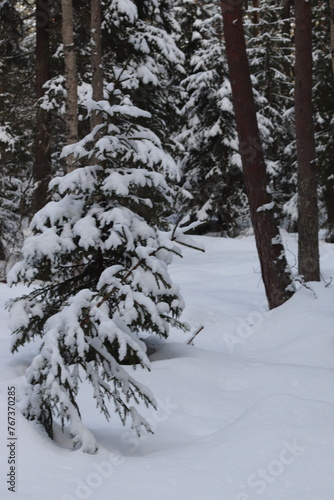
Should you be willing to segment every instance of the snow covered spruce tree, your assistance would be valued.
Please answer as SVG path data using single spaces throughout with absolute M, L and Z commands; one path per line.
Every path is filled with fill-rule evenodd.
M 175 146 L 171 136 L 177 125 L 177 108 L 176 104 L 179 99 L 179 77 L 184 71 L 182 65 L 185 57 L 174 41 L 180 31 L 180 27 L 175 19 L 172 0 L 146 0 L 136 1 L 126 0 L 122 1 L 114 0 L 105 2 L 103 12 L 103 37 L 104 47 L 110 47 L 108 57 L 104 61 L 104 72 L 107 80 L 110 71 L 112 72 L 115 65 L 122 67 L 126 72 L 134 76 L 128 86 L 132 101 L 136 105 L 150 112 L 152 116 L 150 126 L 154 132 L 161 135 L 161 140 L 165 150 L 174 155 Z
M 260 130 L 273 198 L 277 204 L 278 211 L 282 213 L 282 208 L 287 202 L 287 208 L 293 206 L 293 198 L 296 192 L 296 156 L 295 135 L 293 115 L 293 56 L 294 50 L 291 29 L 293 19 L 289 11 L 289 2 L 279 2 L 272 0 L 260 0 L 260 1 L 248 4 L 247 14 L 245 18 L 245 29 L 248 37 L 247 44 L 247 52 L 254 86 L 258 94 L 262 96 L 262 100 L 258 100 L 258 107 L 260 111 L 258 115 Z
M 87 163 L 64 176 L 53 179 L 50 184 L 53 200 L 35 215 L 30 226 L 35 234 L 26 240 L 23 250 L 23 261 L 14 266 L 9 277 L 10 284 L 22 282 L 28 285 L 39 282 L 29 293 L 14 300 L 10 305 L 12 328 L 14 332 L 13 351 L 37 337 L 42 337 L 41 349 L 27 370 L 25 393 L 21 400 L 21 408 L 26 418 L 40 422 L 52 438 L 54 421 L 69 422 L 74 445 L 81 445 L 84 452 L 95 453 L 97 446 L 94 437 L 83 423 L 77 401 L 80 381 L 85 377 L 92 386 L 96 405 L 108 420 L 111 415 L 108 401 L 113 403 L 116 412 L 124 423 L 127 417 L 131 417 L 133 427 L 139 433 L 142 426 L 150 431 L 148 423 L 135 407 L 140 400 L 155 407 L 156 403 L 150 391 L 135 380 L 122 366 L 126 362 L 149 368 L 145 345 L 137 336 L 142 332 L 150 332 L 166 338 L 170 325 L 186 328 L 178 319 L 184 303 L 167 270 L 173 254 L 180 254 L 172 240 L 171 233 L 163 231 L 163 213 L 169 202 L 169 192 L 163 172 L 170 173 L 175 167 L 173 160 L 162 149 L 158 138 L 144 123 L 151 115 L 132 104 L 125 88 L 131 86 L 130 75 L 115 70 L 115 80 L 106 87 L 110 98 L 99 102 L 87 101 L 86 107 L 102 112 L 103 122 L 81 141 L 64 148 L 63 155 L 73 154 L 79 164 Z M 96 164 L 88 164 L 91 157 Z
M 184 154 L 181 160 L 182 172 L 182 187 L 185 199 L 182 209 L 192 223 L 196 220 L 203 222 L 204 228 L 208 223 L 219 230 L 230 235 L 235 235 L 241 220 L 248 217 L 248 208 L 238 147 L 238 141 L 234 117 L 231 88 L 228 75 L 222 39 L 222 17 L 219 3 L 189 0 L 176 3 L 175 11 L 183 32 L 179 42 L 186 55 L 185 65 L 187 73 L 181 84 L 184 90 L 185 99 L 181 111 L 182 129 L 176 138 L 183 148 Z
M 33 158 L 31 145 L 34 141 L 32 123 L 35 117 L 34 106 L 34 91 L 32 83 L 33 63 L 30 56 L 33 51 L 33 46 L 30 28 L 23 20 L 28 14 L 26 7 L 16 2 L 0 2 L 0 162 L 1 166 L 0 193 L 0 260 L 7 261 L 18 252 L 22 241 L 22 235 L 31 200 L 31 173 Z M 4 278 L 1 268 L 0 275 Z

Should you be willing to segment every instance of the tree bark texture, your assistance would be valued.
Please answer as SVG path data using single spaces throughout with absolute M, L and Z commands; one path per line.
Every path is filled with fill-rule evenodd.
M 320 281 L 319 256 L 318 228 L 317 185 L 315 157 L 315 144 L 312 99 L 312 13 L 311 2 L 304 0 L 295 0 L 295 103 L 295 116 L 298 174 L 298 231 L 299 235 L 298 254 L 299 274 L 303 276 L 306 281 Z
M 255 10 L 253 13 L 252 17 L 252 21 L 254 25 L 254 36 L 258 36 L 259 34 L 259 29 L 260 15 L 258 10 Z M 260 4 L 259 0 L 253 0 L 253 9 L 259 9 Z
M 45 205 L 47 201 L 48 184 L 50 180 L 51 176 L 50 135 L 50 126 L 51 118 L 50 113 L 38 106 L 36 116 L 35 159 L 33 169 L 33 175 L 35 186 L 32 209 L 34 214 Z M 45 90 L 42 86 L 49 80 L 49 62 L 50 58 L 49 51 L 49 25 L 50 21 L 49 12 L 49 4 L 47 0 L 37 0 L 35 16 L 36 22 L 36 46 L 35 50 L 36 60 L 36 67 L 35 71 L 36 79 L 36 97 L 38 101 L 44 94 Z
M 325 238 L 326 242 L 330 243 L 334 243 L 334 182 L 332 178 L 327 179 L 325 188 L 323 194 L 327 215 L 327 219 L 326 223 L 327 229 Z
M 76 55 L 75 53 L 74 38 L 73 11 L 72 0 L 62 0 L 62 33 L 64 52 L 66 87 L 66 138 L 67 144 L 72 144 L 78 141 L 78 111 L 77 76 Z M 69 155 L 66 159 L 67 167 L 67 171 L 70 172 L 75 168 L 73 155 Z
M 91 54 L 92 78 L 93 100 L 97 102 L 103 99 L 103 81 L 102 58 L 102 43 L 101 26 L 102 22 L 101 7 L 101 0 L 91 0 Z M 91 128 L 93 129 L 96 125 L 100 125 L 102 122 L 102 116 L 100 112 L 93 111 L 91 119 Z
M 251 216 L 266 294 L 271 309 L 283 304 L 293 294 L 293 286 L 280 234 L 275 219 L 274 207 L 268 186 L 266 168 L 256 115 L 256 111 L 247 56 L 243 22 L 241 1 L 235 0 L 221 0 L 227 59 L 232 90 L 235 116 L 239 140 L 239 147 L 243 166 L 245 182 L 249 201 Z

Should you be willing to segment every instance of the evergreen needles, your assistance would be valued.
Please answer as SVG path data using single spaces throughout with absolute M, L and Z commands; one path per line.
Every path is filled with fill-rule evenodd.
M 147 406 L 156 406 L 153 395 L 124 369 L 121 363 L 137 364 L 149 369 L 145 345 L 137 336 L 142 332 L 151 332 L 164 337 L 168 336 L 169 325 L 186 328 L 177 320 L 184 306 L 179 291 L 170 278 L 167 267 L 171 263 L 173 254 L 181 254 L 172 241 L 171 233 L 163 232 L 157 224 L 156 209 L 160 215 L 169 205 L 169 191 L 163 174 L 156 171 L 175 167 L 173 161 L 161 148 L 159 140 L 150 130 L 138 122 L 150 115 L 132 105 L 121 84 L 130 77 L 122 75 L 117 81 L 109 85 L 109 101 L 87 102 L 87 107 L 98 107 L 104 118 L 97 141 L 94 143 L 95 131 L 80 142 L 65 148 L 64 154 L 72 154 L 80 161 L 93 157 L 98 164 L 79 168 L 64 176 L 53 179 L 51 185 L 53 200 L 35 215 L 31 225 L 34 235 L 26 240 L 23 250 L 24 259 L 14 267 L 9 276 L 10 283 L 39 284 L 28 294 L 14 300 L 10 305 L 14 337 L 13 352 L 36 336 L 43 337 L 40 352 L 33 360 L 26 374 L 26 391 L 20 407 L 28 419 L 39 421 L 52 438 L 54 418 L 69 422 L 74 445 L 81 444 L 84 451 L 92 453 L 98 449 L 95 440 L 82 421 L 77 399 L 81 379 L 86 378 L 93 388 L 93 396 L 100 411 L 110 419 L 109 400 L 123 423 L 130 416 L 133 428 L 139 433 L 142 426 L 150 430 L 149 424 L 135 407 L 142 399 Z

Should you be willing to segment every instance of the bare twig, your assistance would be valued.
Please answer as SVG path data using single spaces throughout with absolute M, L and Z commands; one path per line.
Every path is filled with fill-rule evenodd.
M 204 326 L 200 326 L 195 332 L 192 336 L 187 342 L 188 345 L 191 345 L 193 341 L 196 337 L 204 328 Z
M 185 246 L 189 248 L 191 248 L 195 250 L 201 251 L 201 252 L 205 253 L 205 249 L 200 248 L 196 246 L 191 245 L 178 240 L 177 239 L 176 237 L 174 240 L 171 241 L 175 241 L 177 244 Z
M 316 293 L 313 289 L 304 279 L 301 275 L 294 277 L 294 279 L 295 281 L 300 283 L 301 285 L 302 286 L 307 289 L 313 293 L 315 299 L 319 298 L 318 297 Z
M 321 274 L 321 277 L 322 279 L 325 284 L 325 286 L 326 288 L 330 286 L 333 280 L 333 279 L 334 278 L 330 277 L 327 283 L 325 279 Z

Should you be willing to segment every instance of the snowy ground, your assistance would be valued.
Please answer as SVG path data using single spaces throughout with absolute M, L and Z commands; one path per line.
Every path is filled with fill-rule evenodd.
M 17 461 L 15 494 L 7 490 L 8 456 L 11 450 L 7 436 L 7 390 L 14 385 L 19 392 L 23 373 L 37 348 L 33 344 L 14 357 L 9 353 L 10 337 L 7 314 L 2 308 L 0 343 L 0 402 L 0 498 L 22 500 L 71 500 L 75 499 L 116 500 L 334 500 L 334 285 L 329 282 L 334 273 L 334 246 L 321 242 L 323 283 L 311 283 L 312 291 L 302 287 L 289 302 L 274 311 L 267 311 L 253 237 L 234 239 L 197 237 L 206 247 L 206 254 L 184 249 L 184 259 L 174 262 L 172 269 L 173 277 L 180 285 L 187 304 L 184 319 L 191 324 L 192 332 L 203 326 L 192 346 L 186 344 L 190 334 L 172 332 L 169 342 L 161 346 L 153 356 L 151 374 L 138 369 L 134 375 L 152 389 L 159 402 L 159 412 L 147 411 L 156 434 L 137 438 L 116 419 L 108 423 L 94 409 L 89 389 L 83 391 L 80 401 L 86 423 L 96 435 L 101 446 L 98 454 L 94 456 L 71 450 L 66 436 L 59 435 L 57 444 L 50 441 L 39 427 L 27 421 L 17 413 L 15 452 Z M 295 264 L 296 245 L 295 236 L 284 234 L 291 265 Z M 0 286 L 1 305 L 10 297 L 20 293 L 22 289 L 8 290 L 5 284 Z

